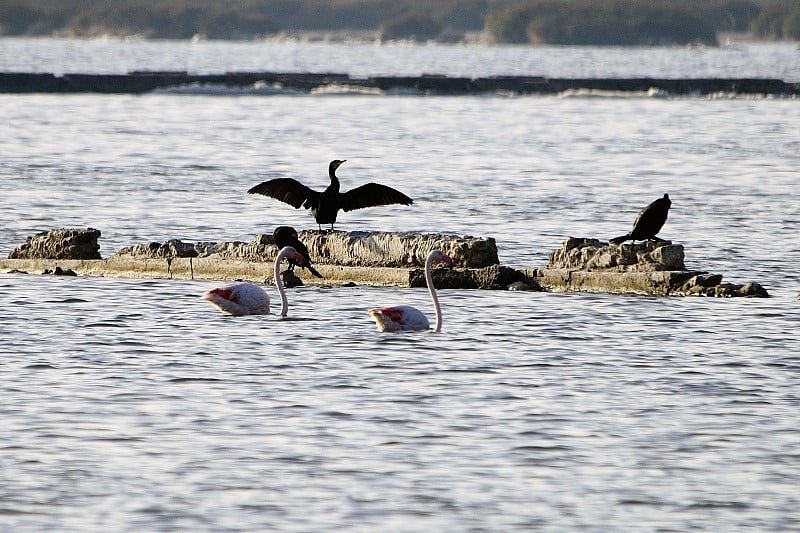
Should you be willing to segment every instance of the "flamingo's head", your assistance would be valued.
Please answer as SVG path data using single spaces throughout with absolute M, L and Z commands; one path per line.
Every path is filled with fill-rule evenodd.
M 203 294 L 203 298 L 210 301 L 214 302 L 223 299 L 231 302 L 238 303 L 239 295 L 235 291 L 228 287 L 224 287 L 218 288 L 211 289 L 207 291 Z
M 306 261 L 303 255 L 302 255 L 294 248 L 290 246 L 287 246 L 282 249 L 280 253 L 284 254 L 284 257 L 291 260 L 300 266 L 304 266 Z
M 434 250 L 429 254 L 433 262 L 442 262 L 447 266 L 451 268 L 453 267 L 453 261 L 451 257 L 439 250 Z

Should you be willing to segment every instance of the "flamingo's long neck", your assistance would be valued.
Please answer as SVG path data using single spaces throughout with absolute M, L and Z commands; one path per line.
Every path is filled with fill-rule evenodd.
M 425 276 L 426 282 L 435 310 L 436 325 L 434 331 L 438 333 L 441 332 L 442 324 L 442 317 L 441 308 L 437 293 L 432 278 L 432 272 L 433 256 L 429 255 L 426 260 L 425 269 Z
M 288 313 L 288 302 L 280 271 L 280 266 L 281 262 L 288 252 L 287 248 L 280 249 L 280 251 L 275 260 L 274 267 L 274 275 L 275 283 L 281 299 L 281 306 L 280 317 L 286 317 Z

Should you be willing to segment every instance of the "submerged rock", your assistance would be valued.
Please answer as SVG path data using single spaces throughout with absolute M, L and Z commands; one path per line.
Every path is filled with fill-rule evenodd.
M 291 288 L 300 287 L 304 285 L 302 280 L 291 270 L 287 270 L 281 273 L 283 283 L 286 288 Z
M 46 269 L 41 273 L 44 275 L 67 276 L 73 277 L 78 275 L 77 273 L 71 269 L 63 269 L 59 266 L 57 266 L 53 269 Z
M 27 238 L 26 242 L 20 245 L 9 254 L 8 259 L 62 259 L 89 260 L 100 259 L 98 239 L 102 233 L 98 230 L 91 228 L 62 228 L 39 233 Z

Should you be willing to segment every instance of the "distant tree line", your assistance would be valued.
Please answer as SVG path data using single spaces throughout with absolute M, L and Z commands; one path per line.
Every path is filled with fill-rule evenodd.
M 326 31 L 372 31 L 380 39 L 461 40 L 466 32 L 483 32 L 489 40 L 499 43 L 626 45 L 686 43 L 715 43 L 718 32 L 748 32 L 759 38 L 800 40 L 800 0 L 512 0 L 324 0 L 113 0 L 0 0 L 0 35 L 48 35 L 89 36 L 108 35 L 184 39 L 199 35 L 214 39 L 251 39 L 283 32 Z

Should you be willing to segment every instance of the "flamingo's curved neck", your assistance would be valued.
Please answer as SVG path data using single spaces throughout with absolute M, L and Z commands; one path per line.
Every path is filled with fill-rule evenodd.
M 274 265 L 274 275 L 275 283 L 281 299 L 281 306 L 280 317 L 286 317 L 288 313 L 288 302 L 280 271 L 280 266 L 281 262 L 288 252 L 287 248 L 283 248 L 276 257 Z
M 429 255 L 426 261 L 425 268 L 425 276 L 426 282 L 435 310 L 436 325 L 434 331 L 437 333 L 441 332 L 442 324 L 442 317 L 441 308 L 437 293 L 432 278 L 432 271 L 433 257 Z

